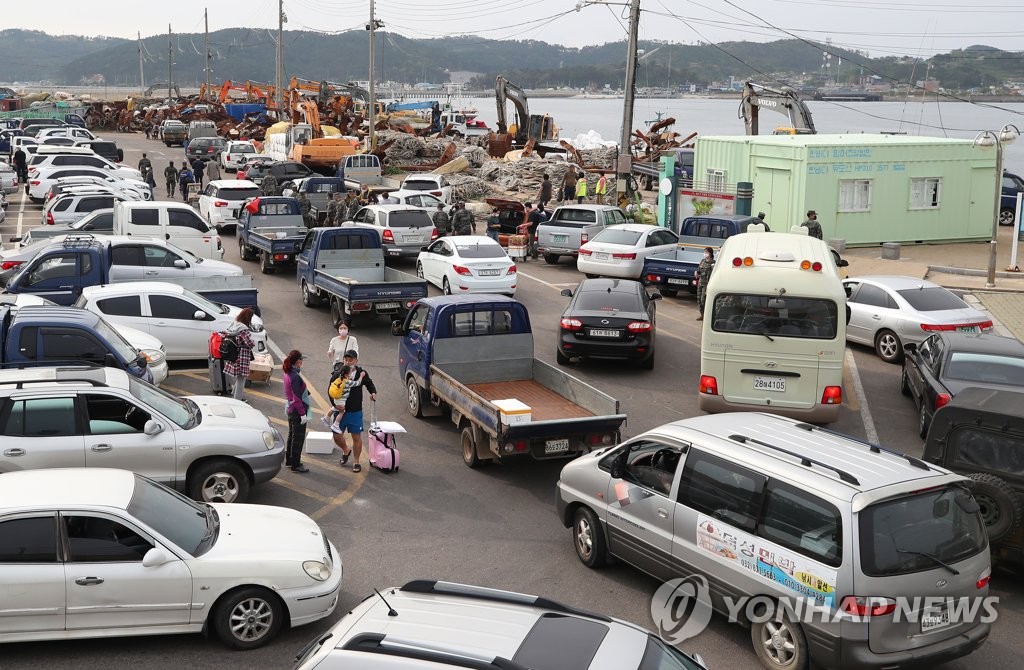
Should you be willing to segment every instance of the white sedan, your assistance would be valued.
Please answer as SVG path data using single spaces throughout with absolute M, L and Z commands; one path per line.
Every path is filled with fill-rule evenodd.
M 85 287 L 75 305 L 98 314 L 112 324 L 134 328 L 157 337 L 163 342 L 169 360 L 207 359 L 209 338 L 212 333 L 226 330 L 235 320 L 241 308 L 214 302 L 179 285 L 166 282 L 142 281 Z M 253 317 L 252 328 L 256 354 L 266 354 L 268 336 L 259 317 Z
M 486 236 L 450 236 L 436 240 L 419 253 L 416 266 L 417 275 L 442 289 L 445 294 L 474 293 L 497 293 L 514 296 L 518 278 L 516 266 L 497 242 Z
M 0 643 L 211 631 L 231 648 L 246 650 L 264 646 L 286 627 L 304 625 L 329 616 L 337 604 L 342 577 L 341 557 L 314 520 L 298 511 L 275 506 L 194 502 L 151 480 L 128 471 L 99 468 L 21 470 L 0 475 L 0 590 L 4 595 L 0 620 Z
M 678 236 L 670 230 L 656 226 L 641 224 L 617 224 L 604 229 L 580 247 L 576 268 L 590 278 L 602 276 L 632 279 L 637 279 L 641 276 L 645 258 L 651 255 L 674 250 L 679 241 Z

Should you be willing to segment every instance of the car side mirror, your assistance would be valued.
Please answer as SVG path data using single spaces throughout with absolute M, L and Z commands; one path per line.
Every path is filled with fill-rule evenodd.
M 188 268 L 188 264 L 185 260 L 181 259 L 176 259 L 173 264 L 175 268 L 184 269 Z
M 903 348 L 905 352 L 913 352 L 917 350 L 917 343 L 904 343 Z
M 151 436 L 156 435 L 164 431 L 164 427 L 160 423 L 155 420 L 150 419 L 145 423 L 143 431 L 145 435 Z
M 573 293 L 571 289 L 563 289 L 560 293 L 561 296 L 566 297 L 572 297 Z
M 391 329 L 392 335 L 397 336 L 403 336 L 407 333 L 404 328 L 404 324 L 402 320 L 393 320 Z
M 625 473 L 626 463 L 629 453 L 629 449 L 626 448 L 612 461 L 610 471 L 611 477 L 615 479 L 622 479 Z
M 847 298 L 848 298 L 852 297 L 853 287 L 849 285 L 845 285 L 844 288 Z
M 170 558 L 166 552 L 162 548 L 154 547 L 148 551 L 143 558 L 142 565 L 146 568 L 152 568 L 157 567 L 169 562 Z
M 426 246 L 422 246 L 420 249 L 421 252 L 425 252 L 428 251 L 428 247 Z
M 839 267 L 848 267 L 849 265 L 849 261 L 845 259 L 840 259 L 837 263 L 838 268 Z
M 193 319 L 199 321 L 206 320 L 207 314 L 202 310 L 197 310 L 193 315 Z
M 104 366 L 109 367 L 118 367 L 118 362 L 115 356 L 111 353 L 107 353 L 104 357 Z

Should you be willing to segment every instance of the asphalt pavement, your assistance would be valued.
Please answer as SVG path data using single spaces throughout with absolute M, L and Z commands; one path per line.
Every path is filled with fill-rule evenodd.
M 377 417 L 401 422 L 409 432 L 397 437 L 402 458 L 401 471 L 389 475 L 370 470 L 364 453 L 362 474 L 340 467 L 337 456 L 306 455 L 307 475 L 284 470 L 275 480 L 254 489 L 251 503 L 288 506 L 315 517 L 341 552 L 345 573 L 340 604 L 331 618 L 283 633 L 278 640 L 256 653 L 231 652 L 215 640 L 193 635 L 4 645 L 0 650 L 0 669 L 73 669 L 290 668 L 293 654 L 376 589 L 420 578 L 453 580 L 543 595 L 586 609 L 619 617 L 651 628 L 650 601 L 659 583 L 624 565 L 593 571 L 577 561 L 569 533 L 555 518 L 554 488 L 562 462 L 515 461 L 471 471 L 461 461 L 458 433 L 448 419 L 415 419 L 407 413 L 403 386 L 397 371 L 397 343 L 386 320 L 357 320 L 350 331 L 359 338 L 361 361 L 378 387 Z M 696 388 L 699 375 L 700 332 L 695 299 L 685 294 L 657 304 L 657 368 L 651 372 L 607 362 L 572 365 L 571 373 L 619 399 L 628 417 L 624 438 L 667 422 L 698 414 Z M 913 403 L 899 393 L 899 367 L 882 363 L 868 347 L 849 346 L 845 374 L 846 404 L 834 429 L 918 455 L 922 450 Z M 278 350 L 299 349 L 309 356 L 303 370 L 312 386 L 323 393 L 331 370 L 326 350 L 333 331 L 328 310 L 303 307 L 293 273 L 261 275 L 255 263 L 240 262 L 234 237 L 225 235 L 226 260 L 242 265 L 256 278 L 265 325 Z M 537 357 L 554 365 L 558 318 L 567 300 L 558 294 L 581 279 L 567 258 L 555 267 L 538 261 L 521 264 L 517 298 L 530 309 Z M 1024 583 L 1017 574 L 999 570 L 991 586 L 1003 602 L 990 639 L 977 653 L 943 667 L 959 670 L 1017 668 L 1024 646 L 1016 632 L 1024 625 Z M 706 631 L 681 646 L 703 655 L 712 670 L 759 668 L 747 631 L 716 617 Z M 113 135 L 133 166 L 145 149 L 159 175 L 169 159 L 179 163 L 183 153 L 136 135 Z M 283 394 L 278 369 L 269 383 L 248 388 L 249 397 L 284 433 Z M 210 393 L 204 361 L 176 365 L 164 388 L 180 393 Z M 5 243 L 21 229 L 38 225 L 39 209 L 15 194 L 0 232 Z M 314 403 L 321 412 L 328 407 L 321 396 Z

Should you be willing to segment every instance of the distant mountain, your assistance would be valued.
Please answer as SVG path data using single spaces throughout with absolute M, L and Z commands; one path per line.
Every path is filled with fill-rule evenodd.
M 1024 56 L 978 44 L 922 61 L 910 56 L 872 59 L 861 53 L 831 48 L 830 69 L 822 70 L 822 48 L 800 40 L 782 40 L 769 43 L 741 42 L 689 45 L 641 40 L 643 55 L 637 70 L 637 86 L 673 88 L 687 83 L 701 86 L 747 78 L 770 84 L 780 80 L 821 84 L 826 78 L 842 85 L 851 85 L 861 76 L 876 74 L 900 81 L 918 81 L 931 76 L 945 88 L 964 89 L 996 85 L 1019 76 Z M 408 83 L 449 81 L 451 73 L 477 73 L 469 83 L 474 88 L 490 89 L 498 73 L 525 88 L 573 87 L 582 88 L 622 87 L 625 79 L 625 42 L 574 48 L 538 41 L 497 41 L 474 37 L 414 40 L 384 31 L 377 34 L 377 79 Z M 36 31 L 0 30 L 0 79 L 39 81 L 47 78 L 57 84 L 104 83 L 111 85 L 137 85 L 139 81 L 138 41 L 125 39 L 52 36 Z M 305 31 L 284 32 L 285 75 L 340 82 L 368 79 L 368 32 L 361 30 L 332 35 Z M 211 80 L 219 84 L 222 80 L 273 82 L 275 69 L 275 38 L 268 30 L 236 28 L 210 32 Z M 168 36 L 156 35 L 142 40 L 146 83 L 166 81 L 169 45 L 173 61 L 173 79 L 180 85 L 195 85 L 205 80 L 202 34 L 173 34 L 168 46 Z

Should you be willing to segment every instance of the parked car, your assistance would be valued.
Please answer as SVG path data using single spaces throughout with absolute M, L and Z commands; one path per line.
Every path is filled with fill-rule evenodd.
M 219 160 L 219 155 L 226 147 L 227 143 L 223 138 L 217 137 L 198 137 L 189 141 L 185 151 L 186 157 L 190 162 L 199 157 L 202 161 Z
M 445 294 L 474 293 L 498 293 L 514 297 L 518 277 L 516 265 L 497 242 L 486 236 L 462 235 L 441 238 L 424 247 L 417 257 L 416 271 L 418 276 L 439 287 Z
M 7 194 L 12 194 L 16 192 L 19 182 L 16 171 L 13 166 L 5 162 L 0 162 L 0 193 Z
M 256 147 L 249 141 L 227 141 L 226 145 L 219 155 L 219 161 L 225 172 L 232 172 L 237 170 L 244 164 L 245 159 L 256 155 Z
M 114 142 L 97 138 L 90 140 L 79 140 L 75 142 L 74 146 L 85 147 L 90 149 L 98 155 L 111 162 L 118 163 L 123 163 L 124 157 L 124 151 Z
M 248 180 L 260 185 L 267 174 L 273 174 L 280 185 L 287 181 L 313 176 L 312 171 L 304 164 L 292 161 L 266 162 L 261 161 L 257 162 L 247 161 L 244 170 L 239 170 L 238 178 Z
M 247 173 L 257 166 L 275 163 L 276 161 L 271 157 L 261 154 L 257 154 L 252 156 L 244 156 L 240 159 L 242 164 L 236 169 L 236 177 L 239 179 L 248 179 Z M 260 170 L 256 170 L 253 176 L 258 176 L 259 180 L 252 180 L 258 184 L 261 182 L 263 174 Z
M 352 222 L 357 226 L 373 229 L 380 235 L 386 258 L 409 257 L 417 257 L 422 248 L 438 237 L 438 231 L 434 227 L 430 215 L 424 210 L 409 206 L 389 204 L 390 205 L 369 205 L 358 210 Z
M 960 392 L 969 387 L 1024 391 L 1024 344 L 1014 338 L 1000 336 L 993 333 L 972 334 L 952 332 L 936 332 L 918 344 L 906 343 L 901 379 L 901 393 L 912 398 L 919 411 L 919 436 L 926 437 L 934 414 Z
M 17 241 L 19 249 L 26 247 L 44 240 L 51 241 L 51 238 L 78 232 L 93 234 L 111 234 L 113 227 L 113 208 L 107 209 L 94 210 L 71 224 L 65 226 L 55 225 L 45 225 L 30 229 Z
M 949 331 L 968 332 L 987 332 L 994 326 L 989 315 L 968 305 L 951 291 L 926 280 L 900 276 L 865 276 L 846 279 L 843 283 L 848 296 L 849 322 L 847 328 L 847 341 L 873 346 L 878 356 L 887 363 L 898 363 L 902 360 L 904 344 L 921 342 L 933 332 Z
M 108 323 L 126 325 L 158 337 L 163 343 L 167 359 L 172 360 L 206 359 L 209 349 L 209 340 L 212 333 L 226 330 L 241 312 L 241 308 L 214 302 L 177 284 L 155 281 L 118 283 L 84 288 L 81 296 L 73 305 L 100 314 Z M 254 316 L 251 327 L 255 354 L 268 354 L 267 342 L 268 336 L 259 317 Z
M 120 202 L 125 200 L 108 191 L 100 190 L 101 187 L 88 187 L 68 192 L 48 202 L 42 213 L 42 225 L 59 226 L 67 226 L 74 223 L 93 211 L 104 209 L 112 209 L 115 202 Z
M 658 636 L 628 622 L 577 609 L 546 598 L 488 588 L 431 580 L 418 580 L 367 597 L 328 631 L 310 642 L 296 658 L 295 670 L 334 670 L 342 668 L 381 670 L 404 668 L 486 668 L 610 670 L 704 670 L 703 659 L 680 652 Z M 389 618 L 389 612 L 400 612 L 399 618 Z
M 398 204 L 421 208 L 425 210 L 431 215 L 436 211 L 439 204 L 443 205 L 443 210 L 451 216 L 454 206 L 446 203 L 430 193 L 419 191 L 410 191 L 402 190 L 393 192 L 390 195 L 398 200 Z
M 639 281 L 600 278 L 582 280 L 575 290 L 565 289 L 560 294 L 571 299 L 561 317 L 555 360 L 561 365 L 567 365 L 572 358 L 590 358 L 627 360 L 639 364 L 645 369 L 654 369 L 656 323 L 656 301 L 662 299 L 659 293 L 648 294 L 646 289 Z
M 655 226 L 638 224 L 620 224 L 607 227 L 599 232 L 587 242 L 580 247 L 577 262 L 577 269 L 589 277 L 606 276 L 630 279 L 639 279 L 642 273 L 644 261 L 647 256 L 671 250 L 678 244 L 678 236 L 669 230 Z
M 98 139 L 92 132 L 86 129 L 75 126 L 63 126 L 59 127 L 45 128 L 41 130 L 36 134 L 36 138 L 40 140 L 50 137 L 59 137 L 70 138 L 73 140 L 93 140 Z
M 49 200 L 60 193 L 61 189 L 89 185 L 103 187 L 127 199 L 134 200 L 150 200 L 154 199 L 153 189 L 147 183 L 143 181 L 98 175 L 82 175 L 61 178 L 52 183 L 44 199 Z
M 1004 170 L 1001 182 L 1001 200 L 999 218 L 999 225 L 1013 225 L 1015 220 L 1017 195 L 1024 192 L 1024 178 L 1016 174 Z
M 549 219 L 539 224 L 535 234 L 538 251 L 548 264 L 556 264 L 563 255 L 579 258 L 579 248 L 607 226 L 627 224 L 627 219 L 619 207 L 608 205 L 570 204 L 556 208 Z
M 50 135 L 40 139 L 40 146 L 55 146 L 72 147 L 76 145 L 76 141 L 72 138 L 63 136 L 54 136 Z
M 22 614 L 0 618 L 0 642 L 17 642 L 163 634 L 211 632 L 232 649 L 247 650 L 265 645 L 288 627 L 301 626 L 331 615 L 337 603 L 343 572 L 341 555 L 314 520 L 296 510 L 266 505 L 197 504 L 145 476 L 119 469 L 70 467 L 52 470 L 35 470 L 0 474 L 0 589 L 5 593 L 4 607 Z M 89 441 L 157 440 L 169 431 L 149 433 L 172 422 L 161 417 L 147 420 L 148 432 L 134 429 L 145 410 L 129 389 L 108 394 L 103 388 L 77 398 L 91 425 L 112 432 Z M 124 450 L 140 460 L 168 457 L 164 451 L 126 446 Z M 117 460 L 114 449 L 105 452 L 85 451 L 98 462 Z M 184 406 L 175 409 L 175 420 L 189 420 Z M 136 411 L 127 419 L 115 413 L 127 407 Z M 168 395 L 159 400 L 166 407 L 177 403 Z M 135 435 L 114 432 L 125 426 Z M 30 574 L 33 588 L 23 588 Z M 140 391 L 152 397 L 153 388 Z
M 60 179 L 68 177 L 87 176 L 112 177 L 116 179 L 125 177 L 103 168 L 84 166 L 52 166 L 41 169 L 35 176 L 30 175 L 29 180 L 26 185 L 26 192 L 32 202 L 37 203 L 42 202 L 53 183 Z M 145 183 L 138 177 L 126 177 L 131 183 Z
M 724 599 L 756 598 L 750 615 L 745 616 L 754 653 L 765 668 L 780 670 L 812 667 L 898 667 L 949 660 L 969 654 L 985 643 L 993 626 L 989 617 L 941 617 L 922 594 L 941 594 L 941 600 L 986 598 L 991 570 L 988 540 L 978 504 L 972 496 L 967 478 L 895 451 L 798 420 L 765 413 L 720 413 L 674 421 L 637 436 L 616 447 L 595 450 L 566 464 L 557 483 L 557 512 L 582 564 L 596 569 L 616 557 L 663 581 L 695 574 L 702 580 L 687 586 L 708 590 L 699 599 L 725 615 Z M 798 599 L 804 617 L 772 616 L 756 599 Z
M 258 197 L 260 193 L 258 185 L 248 180 L 236 179 L 215 180 L 208 183 L 200 195 L 198 201 L 198 207 L 200 216 L 204 217 L 210 225 L 216 228 L 218 232 L 230 228 L 236 228 L 241 209 L 247 200 Z
M 421 173 L 415 173 L 405 178 L 401 184 L 401 191 L 415 191 L 427 193 L 441 200 L 447 205 L 451 205 L 452 193 L 452 188 L 443 174 Z
M 83 153 L 63 153 L 73 151 L 75 147 L 52 147 L 56 149 L 62 149 L 61 153 L 51 152 L 43 153 L 48 147 L 41 147 L 29 163 L 29 178 L 33 179 L 49 170 L 71 167 L 90 167 L 105 170 L 109 176 L 112 176 L 143 181 L 142 175 L 137 169 L 118 163 L 110 161 L 94 153 L 90 150 L 83 150 Z

